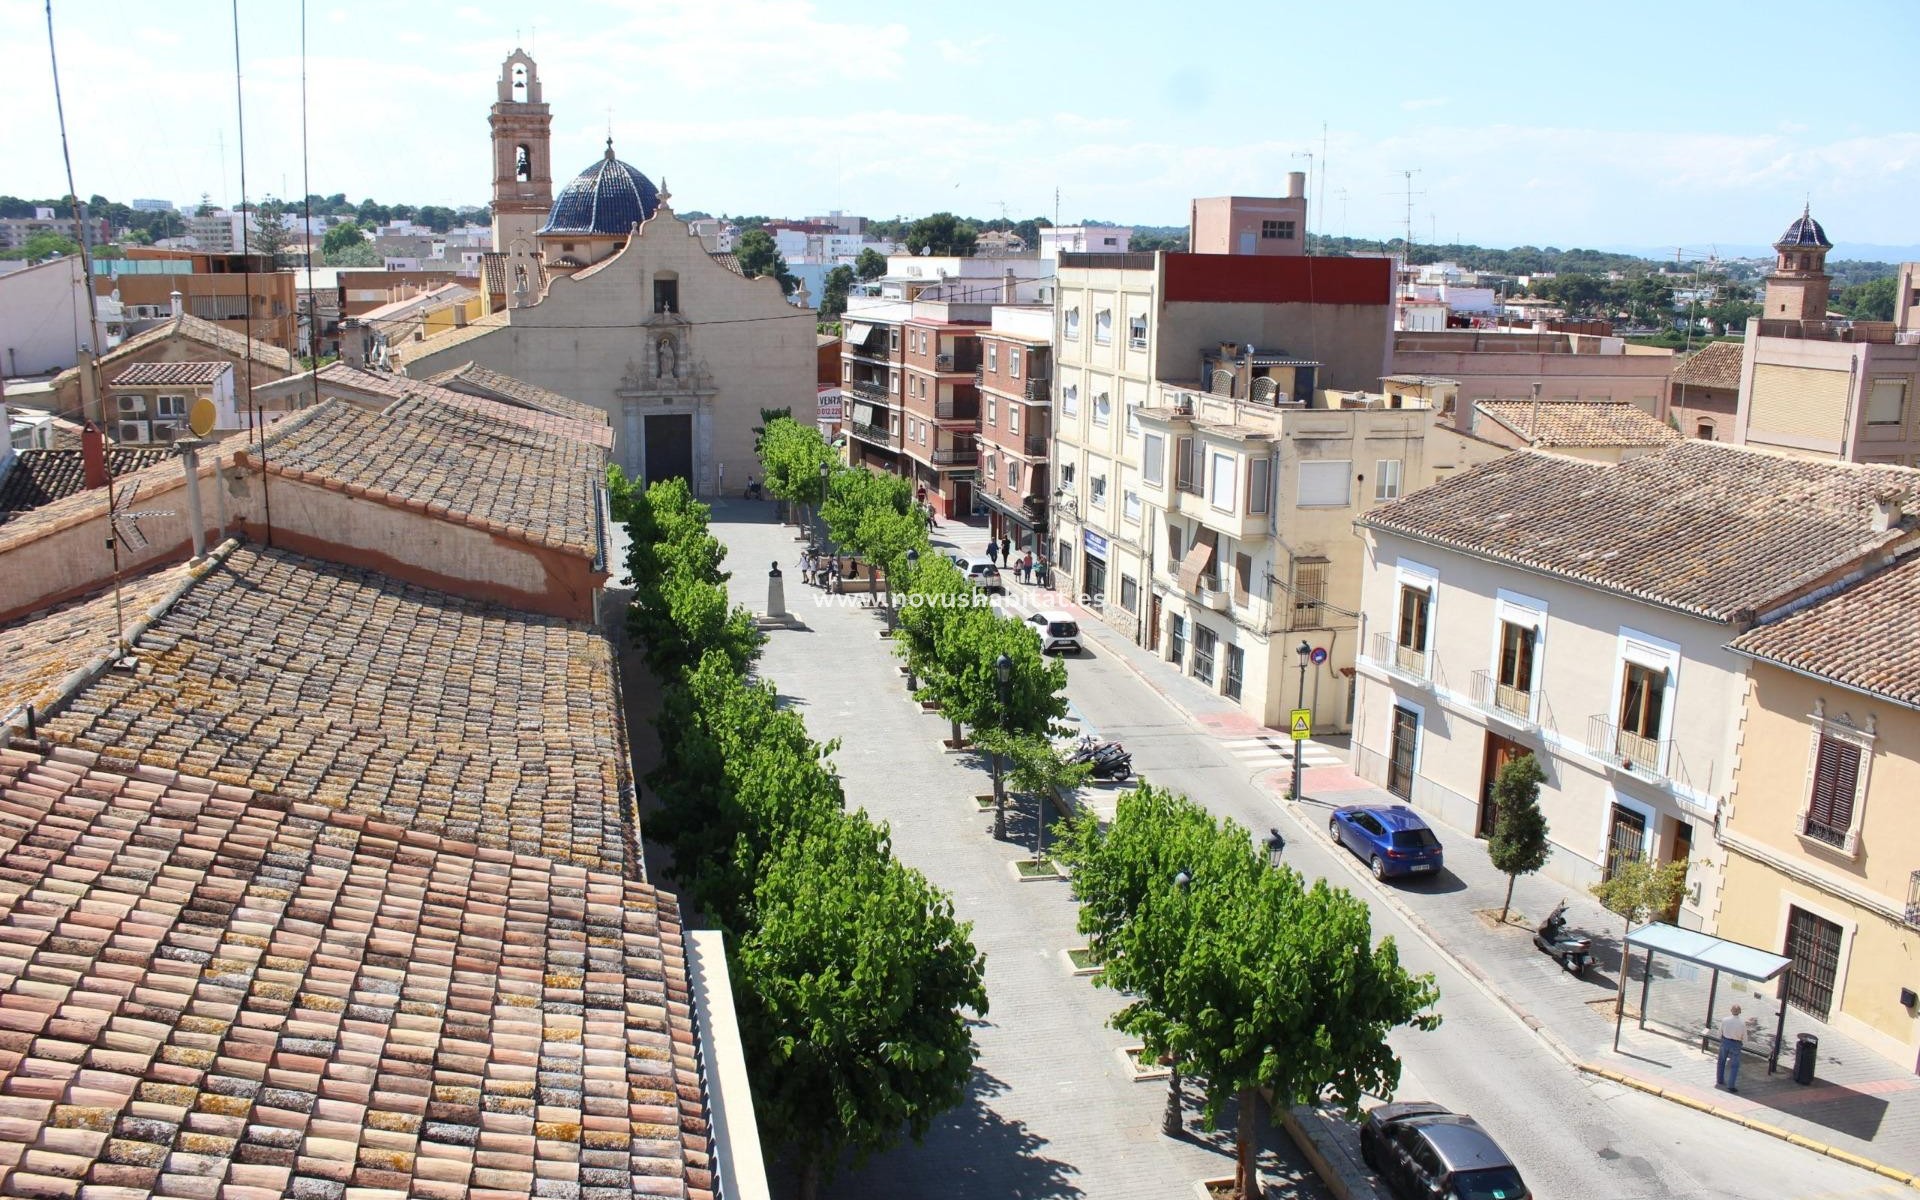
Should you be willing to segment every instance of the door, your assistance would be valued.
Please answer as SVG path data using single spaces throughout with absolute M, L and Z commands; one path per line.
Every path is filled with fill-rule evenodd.
M 1527 748 L 1505 737 L 1488 732 L 1483 759 L 1483 772 L 1480 809 L 1475 835 L 1482 838 L 1491 837 L 1497 821 L 1497 804 L 1495 798 L 1495 787 L 1500 771 L 1509 763 L 1528 752 Z
M 1147 648 L 1151 651 L 1157 652 L 1160 639 L 1160 629 L 1162 614 L 1162 601 L 1159 594 L 1155 593 L 1150 596 L 1150 613 L 1147 632 Z
M 1796 906 L 1790 909 L 1784 954 L 1793 960 L 1787 977 L 1786 996 L 1788 1003 L 1823 1021 L 1830 1017 L 1843 930 L 1839 925 Z
M 1646 819 L 1643 814 L 1617 804 L 1613 806 L 1604 870 L 1605 877 L 1610 879 L 1621 862 L 1639 858 L 1642 854 L 1645 841 Z
M 1671 819 L 1671 826 L 1667 862 L 1688 862 L 1691 857 L 1693 838 L 1693 825 L 1689 822 L 1676 817 Z M 1677 898 L 1675 902 L 1660 918 L 1670 923 L 1677 922 L 1678 915 L 1682 900 Z
M 682 478 L 693 484 L 692 414 L 663 414 L 646 416 L 644 432 L 645 442 L 644 479 L 649 484 L 672 478 Z
M 1397 705 L 1392 712 L 1392 722 L 1387 790 L 1404 799 L 1410 799 L 1414 773 L 1419 716 L 1417 712 Z

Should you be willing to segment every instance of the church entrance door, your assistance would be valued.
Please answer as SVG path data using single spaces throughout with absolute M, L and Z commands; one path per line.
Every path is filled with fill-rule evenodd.
M 644 478 L 650 484 L 677 477 L 693 483 L 693 417 L 689 414 L 666 414 L 646 416 L 644 443 L 645 447 Z

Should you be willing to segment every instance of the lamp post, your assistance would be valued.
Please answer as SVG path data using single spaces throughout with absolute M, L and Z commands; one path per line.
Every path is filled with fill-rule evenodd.
M 1009 656 L 1003 651 L 994 662 L 998 705 L 999 729 L 1003 736 L 1006 732 L 1011 678 L 1013 664 Z M 993 779 L 995 799 L 994 835 L 997 841 L 1005 838 L 1005 794 L 1000 750 L 996 749 L 992 757 Z
M 1278 869 L 1282 864 L 1282 856 L 1284 848 L 1284 839 L 1277 827 L 1270 827 L 1270 832 L 1265 841 L 1270 867 Z
M 910 695 L 918 691 L 917 678 L 914 672 L 913 646 L 909 645 L 907 655 L 907 678 Z M 907 582 L 910 586 L 919 562 L 919 554 L 917 548 L 908 548 L 905 559 L 908 570 Z
M 816 541 L 824 548 L 826 544 L 826 537 L 824 525 L 823 508 L 826 497 L 830 472 L 829 464 L 822 460 L 819 466 L 819 476 L 820 486 L 815 508 L 815 518 L 817 529 Z
M 1293 756 L 1291 790 L 1291 799 L 1297 803 L 1301 800 L 1302 790 L 1303 739 L 1294 739 L 1293 744 Z M 1296 649 L 1299 662 L 1299 693 L 1296 708 L 1305 708 L 1304 698 L 1306 677 L 1312 647 L 1303 639 Z
M 1177 1138 L 1184 1130 L 1183 1109 L 1183 1098 L 1178 1060 L 1170 1063 L 1170 1083 L 1167 1103 L 1163 1119 L 1163 1135 Z M 1175 875 L 1173 882 L 1184 904 L 1192 877 L 1183 869 Z

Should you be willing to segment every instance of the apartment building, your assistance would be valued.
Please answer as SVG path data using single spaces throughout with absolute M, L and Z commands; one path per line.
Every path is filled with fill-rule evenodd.
M 980 394 L 974 375 L 981 363 L 981 332 L 991 320 L 989 305 L 925 300 L 913 303 L 913 314 L 900 327 L 903 343 L 901 467 L 914 486 L 916 498 L 931 505 L 940 518 L 962 518 L 972 513 L 979 458 L 977 435 L 980 417 Z
M 889 474 L 905 474 L 907 469 L 903 461 L 903 387 L 905 338 L 901 327 L 913 310 L 908 302 L 870 300 L 856 313 L 850 309 L 843 320 L 842 369 L 843 416 L 850 464 Z
M 1016 553 L 1030 550 L 1037 558 L 1045 555 L 1050 486 L 1052 350 L 1052 309 L 1036 306 L 995 306 L 989 328 L 980 332 L 981 358 L 976 373 L 981 412 L 978 434 L 981 464 L 975 494 L 988 513 L 990 536 L 1008 539 Z
M 1716 931 L 1723 936 L 1778 950 L 1795 961 L 1785 985 L 1787 1001 L 1912 1070 L 1920 1051 L 1911 966 L 1920 952 L 1920 827 L 1911 819 L 1910 798 L 1920 791 L 1920 643 L 1912 635 L 1912 614 L 1920 604 L 1920 555 L 1910 555 L 1842 590 L 1734 640 L 1731 648 L 1748 660 L 1750 678 L 1722 837 L 1728 855 Z
M 1920 263 L 1903 263 L 1897 282 L 1895 320 L 1888 322 L 1833 320 L 1826 315 L 1831 283 L 1824 260 L 1831 246 L 1820 224 L 1805 211 L 1776 242 L 1777 263 L 1767 282 L 1764 314 L 1747 325 L 1732 439 L 1797 455 L 1887 464 L 1920 465 L 1920 416 L 1915 412 L 1920 389 Z
M 1391 267 L 1385 259 L 1321 259 L 1293 256 L 1163 254 L 1063 255 L 1055 304 L 1053 424 L 1055 448 L 1050 555 L 1059 585 L 1139 644 L 1170 650 L 1167 606 L 1153 610 L 1153 551 L 1166 545 L 1162 517 L 1145 512 L 1145 409 L 1156 404 L 1155 386 L 1162 378 L 1202 392 L 1240 368 L 1203 363 L 1228 345 L 1257 361 L 1261 403 L 1309 405 L 1319 388 L 1364 389 L 1379 384 L 1391 339 Z M 1275 370 L 1292 361 L 1308 365 L 1287 375 L 1284 402 Z
M 1817 594 L 1917 539 L 1895 498 L 1920 486 L 1920 472 L 1811 462 L 1710 442 L 1688 440 L 1614 463 L 1528 450 L 1513 454 L 1364 515 L 1355 523 L 1367 544 L 1353 750 L 1356 771 L 1447 825 L 1485 837 L 1495 824 L 1492 782 L 1508 760 L 1531 752 L 1547 773 L 1540 800 L 1555 844 L 1547 874 L 1580 887 L 1605 877 L 1624 856 L 1693 862 L 1692 888 L 1675 915 L 1684 926 L 1706 926 L 1717 902 L 1719 863 L 1714 826 L 1731 787 L 1746 683 L 1746 660 L 1727 644 L 1804 596 Z

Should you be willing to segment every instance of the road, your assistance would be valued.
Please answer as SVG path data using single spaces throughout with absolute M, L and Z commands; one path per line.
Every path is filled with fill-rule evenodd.
M 1393 937 L 1409 970 L 1434 974 L 1441 992 L 1442 1027 L 1431 1033 L 1403 1032 L 1390 1039 L 1405 1063 L 1400 1098 L 1427 1098 L 1475 1115 L 1513 1156 L 1539 1200 L 1624 1200 L 1635 1197 L 1820 1200 L 1913 1194 L 1893 1182 L 1659 1098 L 1576 1073 L 1555 1057 L 1511 1012 L 1460 972 L 1379 899 L 1379 886 L 1345 852 L 1334 849 L 1313 806 L 1298 820 L 1276 796 L 1254 782 L 1261 772 L 1250 769 L 1123 663 L 1096 648 L 1069 659 L 1069 696 L 1078 715 L 1104 738 L 1121 739 L 1133 753 L 1136 769 L 1155 784 L 1183 792 L 1258 833 L 1277 826 L 1286 838 L 1285 861 L 1310 878 L 1326 877 L 1370 901 L 1376 933 Z

